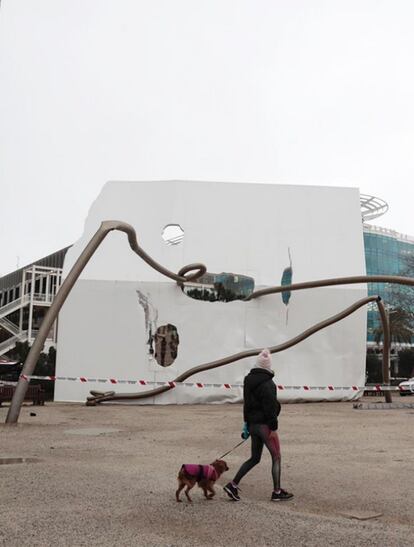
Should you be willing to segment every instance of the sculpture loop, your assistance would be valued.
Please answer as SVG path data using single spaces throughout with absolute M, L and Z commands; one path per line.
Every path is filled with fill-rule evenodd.
M 205 265 L 200 263 L 195 263 L 184 266 L 180 269 L 177 276 L 184 278 L 185 281 L 194 281 L 196 280 L 207 272 L 207 269 Z M 194 270 L 196 271 L 190 275 L 186 275 Z

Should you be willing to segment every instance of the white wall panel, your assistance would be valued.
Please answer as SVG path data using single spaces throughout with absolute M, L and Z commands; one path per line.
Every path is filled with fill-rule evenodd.
M 283 270 L 289 265 L 289 248 L 293 263 L 293 282 L 332 277 L 366 274 L 358 189 L 278 185 L 167 181 L 165 182 L 107 183 L 90 210 L 82 237 L 67 253 L 64 268 L 66 274 L 102 220 L 121 220 L 134 225 L 141 246 L 157 261 L 176 272 L 184 265 L 193 262 L 204 262 L 211 273 L 229 272 L 255 277 L 256 288 L 280 284 Z M 270 346 L 287 340 L 318 321 L 335 314 L 366 294 L 365 286 L 349 286 L 293 292 L 287 309 L 279 295 L 268 296 L 251 302 L 213 303 L 193 300 L 182 293 L 174 283 L 153 270 L 130 250 L 125 234 L 111 232 L 81 276 L 60 314 L 57 374 L 63 376 L 109 377 L 169 380 L 191 367 L 249 348 Z M 278 383 L 345 386 L 363 383 L 365 367 L 366 311 L 362 309 L 346 319 L 314 335 L 297 346 L 273 357 Z M 169 367 L 161 367 L 148 357 L 143 309 L 138 302 L 136 290 L 146 293 L 158 313 L 158 326 L 169 322 L 177 327 L 180 338 L 177 360 Z M 154 399 L 154 403 L 217 402 L 240 400 L 240 392 L 180 387 Z M 240 382 L 254 362 L 250 359 L 194 376 L 199 381 Z M 59 381 L 56 386 L 56 400 L 83 400 L 94 385 Z M 180 224 L 184 230 L 183 243 L 176 246 L 167 246 L 161 238 L 162 227 L 170 223 Z M 300 399 L 333 399 L 353 397 L 355 393 L 340 392 L 300 392 Z M 299 392 L 280 392 L 280 399 L 298 400 Z M 137 391 L 122 384 L 116 391 Z

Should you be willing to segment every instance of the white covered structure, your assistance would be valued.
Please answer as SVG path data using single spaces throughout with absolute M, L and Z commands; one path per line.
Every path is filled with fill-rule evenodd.
M 366 275 L 359 192 L 356 188 L 179 181 L 146 182 L 108 182 L 91 207 L 82 236 L 66 254 L 63 278 L 103 220 L 122 220 L 135 227 L 140 246 L 158 262 L 175 272 L 188 263 L 203 262 L 211 273 L 227 272 L 254 277 L 255 289 L 281 284 L 282 273 L 292 260 L 293 283 L 332 277 Z M 246 349 L 272 346 L 292 338 L 310 326 L 337 313 L 366 295 L 366 286 L 354 285 L 295 291 L 286 307 L 280 293 L 247 302 L 207 302 L 190 298 L 172 281 L 152 269 L 131 251 L 124 233 L 111 232 L 88 264 L 64 305 L 59 317 L 57 375 L 169 381 L 187 369 Z M 276 383 L 293 386 L 341 386 L 364 385 L 366 341 L 366 311 L 364 307 L 347 318 L 315 334 L 297 346 L 273 356 Z M 182 386 L 140 403 L 195 403 L 241 401 L 241 390 L 217 388 L 199 389 Z M 175 325 L 179 337 L 178 354 L 171 366 L 161 367 L 149 352 L 149 335 L 160 325 Z M 242 383 L 244 376 L 254 363 L 254 359 L 246 359 L 192 377 L 188 381 L 227 383 Z M 109 390 L 108 385 L 63 381 L 56 381 L 55 399 L 59 401 L 85 401 L 90 389 Z M 329 390 L 311 391 L 279 391 L 280 400 L 331 400 L 350 399 L 358 394 L 349 390 Z M 164 226 L 177 223 L 185 232 L 178 245 L 167 245 L 161 236 Z M 115 389 L 119 392 L 143 391 L 151 388 L 119 384 Z

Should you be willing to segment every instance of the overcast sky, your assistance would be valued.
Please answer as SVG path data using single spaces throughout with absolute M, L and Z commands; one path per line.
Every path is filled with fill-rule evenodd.
M 353 186 L 387 200 L 391 210 L 375 223 L 414 235 L 413 197 L 414 163 L 414 2 L 408 0 L 34 0 L 2 0 L 0 11 L 0 276 L 74 242 L 82 232 L 88 209 L 106 180 L 184 179 L 269 182 Z

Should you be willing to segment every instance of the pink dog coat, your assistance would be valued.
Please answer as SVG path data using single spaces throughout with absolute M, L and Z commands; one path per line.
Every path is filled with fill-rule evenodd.
M 215 481 L 218 479 L 218 475 L 216 469 L 211 465 L 187 464 L 183 464 L 182 469 L 189 475 L 196 478 L 197 482 L 203 479 L 211 480 Z

